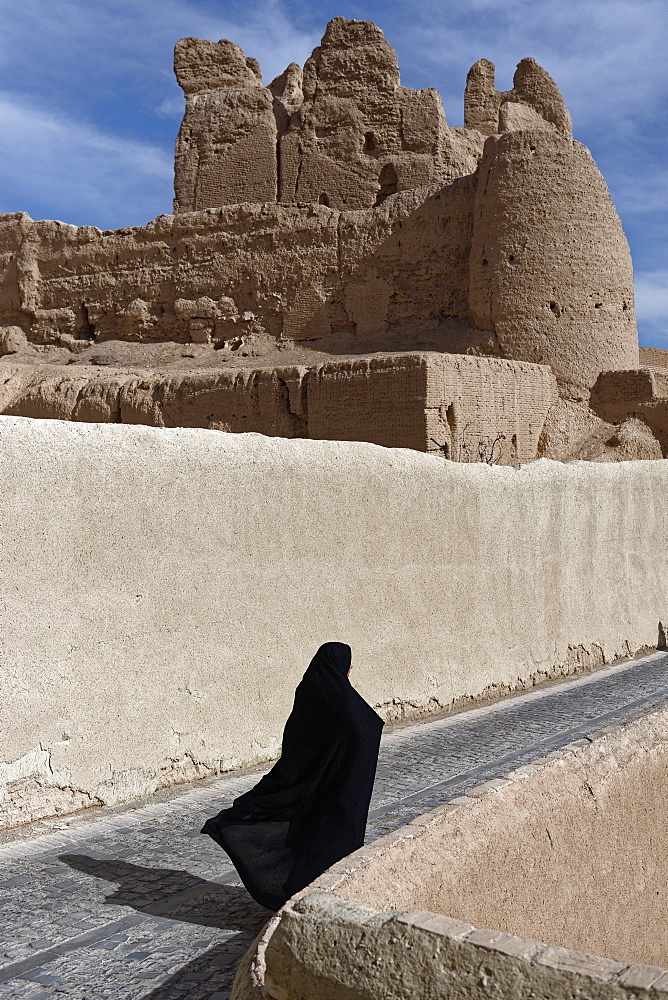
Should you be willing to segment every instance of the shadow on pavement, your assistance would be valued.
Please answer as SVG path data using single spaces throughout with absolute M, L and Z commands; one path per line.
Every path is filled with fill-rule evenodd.
M 145 867 L 114 859 L 105 860 L 78 854 L 64 854 L 59 856 L 61 861 L 76 870 L 92 877 L 118 883 L 118 889 L 104 899 L 107 904 L 129 906 L 141 913 L 255 935 L 272 914 L 256 903 L 242 886 L 222 885 L 199 878 L 186 871 Z

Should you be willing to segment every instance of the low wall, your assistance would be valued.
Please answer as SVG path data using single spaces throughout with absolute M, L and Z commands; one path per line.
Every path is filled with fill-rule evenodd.
M 476 788 L 340 861 L 274 918 L 238 972 L 233 998 L 258 996 L 262 985 L 275 1000 L 346 998 L 492 997 L 514 1000 L 525 997 L 623 998 L 650 989 L 668 995 L 668 941 L 665 932 L 665 906 L 668 878 L 668 705 L 628 723 L 619 724 Z
M 513 464 L 534 459 L 548 412 L 557 399 L 556 379 L 549 367 L 502 359 L 422 352 L 338 359 L 310 366 L 208 369 L 185 373 L 111 372 L 92 366 L 79 367 L 0 363 L 0 413 L 17 416 L 165 426 L 202 427 L 230 432 L 254 432 L 291 438 L 365 441 L 385 446 L 437 452 L 445 442 L 453 460 L 480 461 L 492 457 L 499 464 Z
M 160 787 L 275 757 L 294 688 L 315 648 L 326 639 L 349 641 L 354 649 L 354 682 L 388 719 L 419 716 L 653 646 L 668 605 L 668 583 L 661 558 L 668 534 L 668 462 L 601 464 L 536 462 L 519 469 L 449 463 L 438 457 L 358 443 L 292 440 L 191 429 L 169 429 L 0 417 L 2 743 L 0 748 L 3 825 L 148 794 Z
M 668 969 L 627 964 L 473 926 L 460 921 L 422 911 L 380 913 L 324 893 L 313 893 L 283 912 L 282 919 L 267 948 L 265 992 L 243 989 L 237 979 L 231 1000 L 267 997 L 277 1000 L 406 1000 L 534 1000 L 538 997 L 553 1000 L 635 1000 L 647 996 L 660 1000 L 668 996 Z

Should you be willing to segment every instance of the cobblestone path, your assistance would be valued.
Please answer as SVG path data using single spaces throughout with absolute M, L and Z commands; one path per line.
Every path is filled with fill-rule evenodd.
M 50 998 L 118 998 L 124 1000 L 222 1000 L 228 996 L 237 962 L 270 914 L 248 898 L 228 860 L 210 839 L 197 834 L 202 822 L 255 782 L 262 769 L 182 787 L 131 807 L 36 824 L 0 843 L 0 1000 L 46 1000 Z M 668 699 L 668 654 L 656 653 L 571 680 L 544 685 L 528 693 L 444 717 L 388 729 L 383 739 L 368 831 L 369 841 L 473 786 L 601 728 Z

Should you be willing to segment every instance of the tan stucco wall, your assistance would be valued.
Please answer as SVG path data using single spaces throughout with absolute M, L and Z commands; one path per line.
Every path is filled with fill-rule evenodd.
M 538 462 L 518 469 L 447 463 L 439 457 L 357 443 L 275 439 L 194 429 L 69 423 L 2 416 L 0 423 L 2 744 L 5 825 L 87 804 L 131 799 L 168 783 L 270 758 L 276 751 L 295 685 L 319 642 L 337 637 L 354 645 L 355 684 L 391 718 L 442 710 L 454 702 L 517 687 L 582 663 L 601 662 L 656 643 L 658 620 L 666 615 L 668 584 L 661 557 L 666 548 L 668 463 L 661 461 L 599 465 Z

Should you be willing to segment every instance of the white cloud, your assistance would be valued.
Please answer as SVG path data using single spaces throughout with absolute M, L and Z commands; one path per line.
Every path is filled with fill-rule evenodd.
M 170 118 L 181 118 L 184 112 L 185 105 L 184 96 L 181 94 L 175 94 L 165 98 L 155 107 L 155 111 L 158 115 Z
M 158 215 L 172 183 L 172 158 L 163 150 L 152 145 L 109 135 L 61 116 L 39 110 L 19 102 L 11 95 L 0 93 L 0 127 L 6 148 L 0 162 L 0 189 L 3 193 L 2 211 L 35 210 L 32 206 L 55 201 L 61 208 L 61 221 L 78 221 L 105 226 L 111 217 L 115 224 L 136 224 L 147 220 L 144 216 L 145 206 L 152 203 L 152 191 L 160 190 L 161 196 L 154 206 Z
M 256 0 L 245 5 L 239 17 L 227 16 L 200 15 L 193 18 L 192 6 L 183 0 L 170 0 L 169 4 L 174 30 L 172 34 L 174 42 L 181 34 L 178 27 L 185 33 L 215 40 L 225 37 L 233 40 L 249 55 L 259 60 L 262 70 L 264 82 L 268 83 L 282 72 L 290 62 L 303 63 L 320 40 L 325 25 L 313 32 L 304 32 L 295 27 L 284 4 L 276 0 Z M 186 31 L 185 24 L 193 26 Z
M 154 85 L 172 81 L 171 52 L 176 41 L 185 35 L 214 39 L 229 37 L 260 61 L 266 83 L 283 71 L 291 60 L 303 61 L 319 41 L 319 33 L 304 32 L 296 29 L 280 0 L 251 0 L 243 4 L 221 3 L 219 14 L 192 0 L 132 0 L 98 0 L 93 5 L 87 0 L 25 0 L 19 5 L 15 5 L 3 13 L 3 34 L 0 40 L 0 64 L 15 66 L 20 75 L 27 50 L 38 71 L 48 72 L 49 65 L 66 86 L 73 79 L 85 79 L 87 88 L 92 94 L 108 75 L 114 75 L 125 86 L 135 78 Z M 39 57 L 42 52 L 46 65 L 39 67 Z
M 662 322 L 668 326 L 668 270 L 664 271 L 646 272 L 639 272 L 635 278 L 635 287 L 636 309 L 639 318 L 645 321 L 657 323 Z
M 663 271 L 645 272 L 637 273 L 635 277 L 635 296 L 637 317 L 641 331 L 640 344 L 650 341 L 656 346 L 663 346 L 668 347 L 668 270 Z
M 564 93 L 577 130 L 581 128 L 627 129 L 636 118 L 656 112 L 667 89 L 664 68 L 668 27 L 668 8 L 662 0 L 561 0 L 557 3 L 540 0 L 455 0 L 447 5 L 438 0 L 416 0 L 408 17 L 391 9 L 386 34 L 391 42 L 396 23 L 397 43 L 424 76 L 425 63 L 430 75 L 447 80 L 448 105 L 453 101 L 456 118 L 467 67 L 484 56 L 497 64 L 497 87 L 509 89 L 515 64 L 524 56 L 532 56 L 548 70 Z M 453 80 L 453 69 L 461 79 Z
M 636 214 L 659 213 L 668 211 L 668 174 L 664 167 L 656 168 L 643 164 L 641 175 L 638 169 L 635 174 L 624 172 L 615 177 L 615 202 L 620 214 Z

